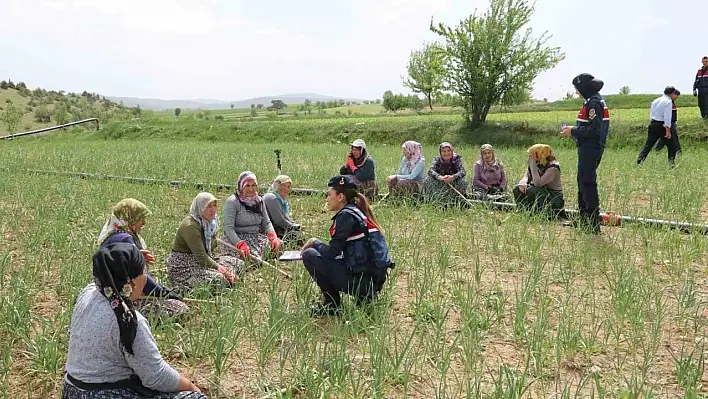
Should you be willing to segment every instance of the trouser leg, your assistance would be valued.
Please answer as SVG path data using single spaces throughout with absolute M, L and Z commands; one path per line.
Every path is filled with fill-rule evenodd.
M 698 98 L 698 102 L 701 114 L 702 119 L 708 119 L 708 89 L 701 89 L 699 92 Z
M 591 232 L 599 234 L 600 226 L 599 194 L 597 184 L 597 170 L 602 154 L 602 149 L 595 147 L 578 147 L 578 183 L 579 191 L 578 195 L 581 218 L 585 219 Z
M 320 253 L 313 248 L 309 248 L 302 252 L 302 260 L 305 267 L 309 274 L 319 287 L 323 295 L 323 299 L 325 303 L 332 304 L 338 307 L 341 303 L 340 291 L 332 277 L 336 273 L 338 268 L 345 268 L 344 262 L 332 264 L 322 257 Z
M 656 142 L 658 140 L 665 134 L 663 125 L 656 123 L 651 123 L 648 127 L 647 135 L 647 139 L 643 147 L 638 156 L 637 165 L 643 163 L 646 157 L 649 153 Z

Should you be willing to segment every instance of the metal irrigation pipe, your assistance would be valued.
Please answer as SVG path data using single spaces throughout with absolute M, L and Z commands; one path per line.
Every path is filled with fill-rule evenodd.
M 25 170 L 21 172 L 37 174 L 57 175 L 105 180 L 116 180 L 134 183 L 161 184 L 168 184 L 171 188 L 192 187 L 201 190 L 208 188 L 216 188 L 216 190 L 233 190 L 234 184 L 197 183 L 174 180 L 165 180 L 146 178 L 138 178 L 78 172 L 69 172 L 34 170 Z M 708 225 L 703 224 L 627 216 L 621 216 L 611 212 L 601 212 L 600 216 L 605 224 L 614 225 L 620 227 L 626 223 L 633 223 L 655 227 L 666 227 L 679 230 L 685 233 L 700 233 L 708 236 Z M 468 204 L 483 205 L 501 210 L 508 211 L 516 209 L 517 205 L 513 203 L 467 199 Z M 311 196 L 315 195 L 324 196 L 327 191 L 308 188 L 292 188 L 291 193 L 297 195 Z M 565 216 L 578 214 L 577 210 L 566 209 L 562 212 Z M 0 170 L 12 171 L 8 168 L 0 168 Z M 263 185 L 262 189 L 269 189 Z
M 5 136 L 0 136 L 0 140 L 6 140 L 24 136 L 32 135 L 51 131 L 61 129 L 72 126 L 90 122 L 96 122 L 97 130 L 101 124 L 97 118 L 91 118 L 82 120 L 55 126 L 34 130 Z

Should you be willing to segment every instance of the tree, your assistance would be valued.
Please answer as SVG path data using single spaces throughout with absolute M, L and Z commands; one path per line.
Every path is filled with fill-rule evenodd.
M 176 117 L 179 117 L 181 113 L 181 108 L 175 108 L 174 113 Z
M 373 102 L 376 104 L 381 104 L 381 99 L 377 99 Z
M 532 98 L 530 87 L 518 86 L 506 92 L 501 99 L 500 105 L 507 107 L 517 105 L 530 103 Z
M 11 89 L 15 89 L 16 87 L 15 83 L 11 80 L 8 80 L 8 88 Z
M 386 111 L 391 111 L 395 113 L 398 110 L 406 108 L 408 104 L 408 97 L 398 94 L 394 95 L 392 91 L 389 90 L 383 93 L 383 106 Z
M 619 93 L 621 95 L 629 95 L 631 91 L 630 87 L 628 86 L 624 86 L 620 88 Z
M 407 68 L 408 78 L 404 80 L 404 86 L 408 87 L 415 93 L 422 93 L 427 100 L 430 110 L 434 109 L 432 101 L 433 97 L 440 93 L 443 88 L 445 69 L 443 63 L 443 52 L 439 45 L 434 44 L 425 44 L 421 50 L 411 52 L 409 62 Z
M 553 67 L 566 57 L 559 48 L 545 46 L 548 39 L 545 32 L 539 39 L 533 39 L 531 27 L 521 31 L 529 22 L 535 8 L 525 0 L 491 0 L 490 8 L 481 16 L 474 14 L 461 21 L 458 26 L 451 28 L 440 22 L 436 27 L 431 20 L 430 29 L 443 39 L 442 47 L 446 72 L 446 88 L 461 96 L 466 113 L 466 120 L 474 128 L 484 123 L 491 107 L 499 102 L 507 92 L 518 86 L 529 87 L 540 73 Z
M 575 98 L 575 93 L 569 91 L 564 95 L 563 100 L 571 100 Z
M 62 104 L 54 108 L 54 116 L 55 122 L 59 125 L 65 124 L 68 120 L 68 112 L 67 108 L 65 104 Z
M 20 124 L 23 113 L 22 109 L 16 106 L 10 101 L 4 108 L 4 112 L 0 115 L 0 119 L 6 124 L 7 129 L 10 133 L 14 133 L 16 129 Z
M 263 104 L 257 104 L 257 109 L 261 109 L 265 106 Z
M 258 114 L 255 108 L 252 107 L 250 113 L 251 117 L 256 117 Z
M 4 80 L 3 79 L 0 83 L 0 89 L 7 90 L 9 88 L 8 83 Z
M 253 109 L 257 106 L 255 104 L 251 104 L 250 107 L 252 109 Z
M 234 109 L 234 104 L 230 104 L 231 111 L 232 110 Z
M 266 109 L 269 110 L 275 110 L 279 115 L 283 109 L 288 106 L 281 100 L 271 100 L 271 105 Z
M 308 99 L 306 99 L 304 103 L 304 108 L 303 108 L 307 115 L 311 115 L 312 102 Z
M 39 106 L 34 112 L 35 120 L 40 123 L 46 123 L 51 121 L 51 113 L 47 107 L 45 106 Z

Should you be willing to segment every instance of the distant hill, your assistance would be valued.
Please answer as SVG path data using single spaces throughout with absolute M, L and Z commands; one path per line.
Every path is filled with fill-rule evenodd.
M 292 94 L 285 94 L 277 96 L 269 96 L 233 101 L 228 101 L 209 99 L 173 100 L 151 99 L 128 97 L 115 97 L 107 96 L 106 98 L 116 102 L 121 102 L 126 106 L 133 107 L 138 105 L 143 109 L 161 110 L 178 108 L 185 109 L 205 109 L 209 110 L 228 109 L 233 104 L 235 109 L 250 108 L 250 104 L 262 104 L 266 106 L 270 105 L 272 100 L 281 100 L 286 104 L 299 104 L 304 103 L 307 98 L 312 102 L 338 100 L 351 101 L 361 103 L 362 99 L 347 98 L 330 96 L 313 93 L 296 93 Z

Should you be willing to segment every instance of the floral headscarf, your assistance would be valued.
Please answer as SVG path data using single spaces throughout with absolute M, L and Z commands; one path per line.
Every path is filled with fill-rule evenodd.
M 145 259 L 136 245 L 118 242 L 101 248 L 92 257 L 94 282 L 98 291 L 109 301 L 110 306 L 116 317 L 118 324 L 121 344 L 128 353 L 133 355 L 133 343 L 135 339 L 137 330 L 137 315 L 131 298 L 132 292 L 131 280 L 143 274 L 145 266 Z
M 502 163 L 496 156 L 494 148 L 489 144 L 483 144 L 480 149 L 480 162 L 484 169 L 491 169 L 500 167 L 504 167 Z M 492 161 L 489 163 L 486 162 L 483 153 L 487 150 L 492 151 Z
M 439 149 L 440 157 L 440 161 L 444 163 L 449 163 L 455 161 L 456 158 L 459 157 L 459 154 L 455 153 L 452 144 L 448 142 L 444 142 L 440 144 Z M 442 150 L 445 148 L 449 148 L 452 153 L 453 153 L 451 158 L 449 160 L 445 160 L 442 156 Z
M 410 170 L 419 162 L 424 159 L 422 155 L 422 146 L 419 142 L 409 140 L 403 143 L 402 147 L 404 151 L 405 155 L 405 160 L 407 168 Z
M 253 172 L 249 171 L 243 171 L 239 176 L 237 183 L 237 195 L 239 200 L 246 205 L 250 207 L 255 207 L 260 203 L 262 199 L 257 193 L 252 196 L 247 197 L 242 194 L 243 187 L 250 181 L 252 181 L 257 185 L 257 180 L 256 176 Z
M 548 166 L 549 162 L 555 160 L 554 155 L 550 146 L 546 144 L 535 144 L 527 150 L 528 155 L 536 155 L 538 159 L 537 163 L 542 166 Z
M 205 245 L 207 253 L 212 257 L 211 240 L 215 235 L 219 227 L 219 222 L 218 213 L 212 220 L 208 221 L 203 219 L 203 214 L 209 204 L 218 200 L 213 194 L 206 192 L 200 192 L 194 199 L 190 207 L 190 216 L 195 220 L 199 222 L 203 231 L 205 239 Z
M 143 203 L 135 199 L 128 198 L 122 200 L 112 207 L 110 217 L 103 227 L 98 237 L 97 242 L 99 246 L 114 233 L 122 231 L 129 233 L 136 239 L 142 249 L 146 248 L 145 242 L 140 235 L 131 230 L 131 226 L 147 219 L 151 212 Z
M 290 209 L 289 202 L 283 198 L 278 191 L 278 187 L 283 184 L 292 183 L 292 181 L 290 177 L 286 175 L 278 175 L 275 179 L 271 186 L 270 190 L 276 197 L 279 201 L 283 209 L 286 214 L 290 214 Z

